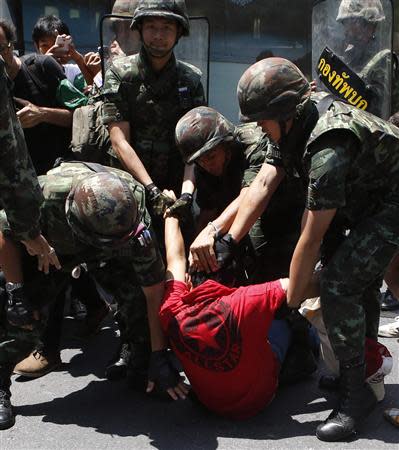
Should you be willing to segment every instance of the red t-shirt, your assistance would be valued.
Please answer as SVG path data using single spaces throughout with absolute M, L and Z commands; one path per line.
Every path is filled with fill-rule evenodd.
M 279 364 L 267 339 L 269 328 L 275 312 L 286 297 L 279 281 L 238 288 L 228 288 L 210 279 L 190 292 L 185 283 L 171 280 L 167 284 L 166 294 L 160 312 L 162 327 L 170 339 L 172 347 L 182 364 L 194 391 L 202 403 L 215 412 L 238 419 L 243 419 L 258 413 L 273 399 L 277 387 Z

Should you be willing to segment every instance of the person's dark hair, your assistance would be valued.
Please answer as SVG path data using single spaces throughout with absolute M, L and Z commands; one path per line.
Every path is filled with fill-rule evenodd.
M 4 19 L 0 19 L 0 26 L 3 30 L 6 38 L 8 42 L 15 43 L 17 39 L 16 36 L 16 29 L 12 22 L 8 21 Z
M 257 55 L 256 59 L 256 62 L 261 61 L 259 60 L 265 59 L 271 57 L 275 56 L 274 55 L 272 51 L 268 49 L 262 51 Z
M 202 284 L 208 280 L 213 280 L 225 286 L 230 287 L 236 287 L 237 279 L 235 275 L 236 270 L 233 264 L 230 265 L 211 273 L 202 272 L 193 272 L 191 275 L 191 281 L 194 288 Z
M 388 120 L 389 122 L 398 127 L 399 127 L 399 112 L 397 112 L 393 114 Z
M 39 18 L 35 25 L 33 29 L 32 36 L 33 41 L 37 44 L 40 39 L 44 37 L 55 37 L 59 34 L 61 35 L 63 34 L 70 35 L 70 31 L 68 27 L 62 20 L 57 17 L 53 15 L 50 15 Z
M 223 261 L 219 256 L 216 248 L 214 248 L 216 256 L 217 261 L 220 268 L 215 272 L 208 273 L 200 271 L 201 272 L 194 272 L 190 273 L 191 277 L 191 281 L 194 287 L 198 286 L 210 279 L 215 281 L 228 287 L 236 287 L 238 282 L 242 278 L 243 268 L 238 259 L 233 257 L 227 260 Z

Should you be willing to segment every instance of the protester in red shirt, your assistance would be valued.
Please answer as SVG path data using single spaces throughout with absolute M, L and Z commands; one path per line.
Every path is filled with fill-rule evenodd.
M 289 344 L 289 326 L 282 320 L 273 322 L 275 330 L 272 334 L 279 336 L 271 344 L 269 332 L 275 314 L 279 308 L 286 306 L 286 292 L 289 279 L 284 279 L 246 287 L 232 288 L 210 279 L 192 289 L 190 283 L 186 283 L 186 260 L 183 241 L 178 220 L 174 218 L 165 218 L 165 241 L 167 256 L 167 279 L 166 292 L 160 312 L 162 327 L 170 340 L 171 346 L 181 363 L 195 393 L 200 401 L 211 410 L 223 415 L 238 419 L 244 419 L 257 413 L 267 405 L 273 398 L 277 389 L 279 368 Z M 306 296 L 315 296 L 317 287 L 315 282 L 308 290 Z M 168 190 L 167 195 L 173 196 Z

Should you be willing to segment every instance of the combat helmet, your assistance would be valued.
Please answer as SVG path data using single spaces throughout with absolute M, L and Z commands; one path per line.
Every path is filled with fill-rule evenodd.
M 83 242 L 98 248 L 116 248 L 125 245 L 140 232 L 139 228 L 140 220 L 138 205 L 133 192 L 126 181 L 111 173 L 102 172 L 90 175 L 79 181 L 69 193 L 65 207 L 67 221 L 75 235 Z
M 190 25 L 185 0 L 140 0 L 134 14 L 131 26 L 131 30 L 138 29 L 143 18 L 148 17 L 159 17 L 176 20 L 182 27 L 182 36 L 188 36 L 189 34 Z
M 112 9 L 112 14 L 114 15 L 129 16 L 133 16 L 139 2 L 139 0 L 115 0 L 115 2 Z
M 176 125 L 175 136 L 176 142 L 185 163 L 191 164 L 202 155 L 211 150 L 221 143 L 232 142 L 235 138 L 235 126 L 221 114 L 212 108 L 201 106 L 191 110 L 182 117 Z
M 339 23 L 346 19 L 363 19 L 370 23 L 377 23 L 385 20 L 385 17 L 382 5 L 380 0 L 342 0 L 339 7 L 338 14 L 336 19 Z
M 243 122 L 249 122 L 270 119 L 281 121 L 285 121 L 294 117 L 301 112 L 308 101 L 310 97 L 311 90 L 309 82 L 295 64 L 285 59 L 277 57 L 271 57 L 260 61 L 254 64 L 245 71 L 238 83 L 237 92 L 240 109 L 240 120 Z

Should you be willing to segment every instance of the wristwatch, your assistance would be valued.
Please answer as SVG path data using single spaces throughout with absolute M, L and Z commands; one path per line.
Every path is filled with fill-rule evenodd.
M 6 290 L 7 292 L 11 292 L 23 287 L 23 283 L 19 283 L 7 282 L 6 285 Z

